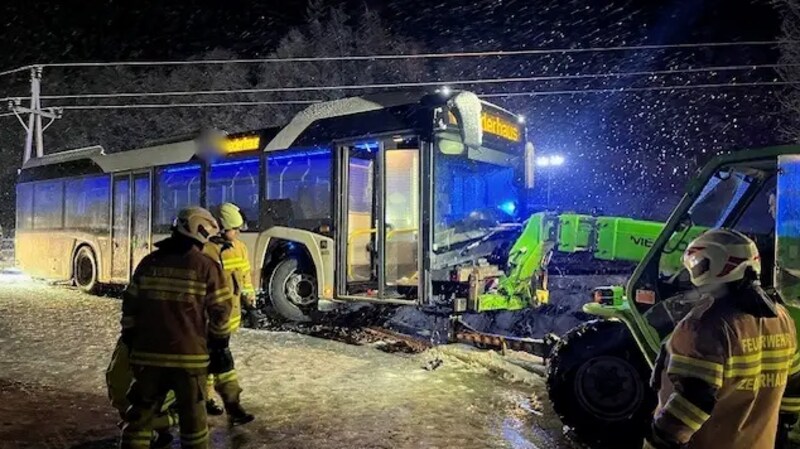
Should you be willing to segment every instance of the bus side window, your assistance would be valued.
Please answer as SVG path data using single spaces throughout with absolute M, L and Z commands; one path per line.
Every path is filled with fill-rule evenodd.
M 213 210 L 222 204 L 228 202 L 234 203 L 240 208 L 247 220 L 249 229 L 257 229 L 259 212 L 259 179 L 260 161 L 258 157 L 243 159 L 225 160 L 212 164 L 210 168 L 208 177 L 206 201 L 209 209 Z
M 168 232 L 175 218 L 180 210 L 187 207 L 200 205 L 201 169 L 199 164 L 191 163 L 164 168 L 157 170 L 156 191 L 157 199 L 156 204 L 155 219 L 153 225 L 155 233 L 164 233 Z
M 318 149 L 314 150 L 288 150 L 272 153 L 267 156 L 267 172 L 266 207 L 274 225 L 293 225 L 293 220 L 322 221 L 330 220 L 332 216 L 331 191 L 332 161 L 332 153 L 330 149 Z
M 25 230 L 33 228 L 33 184 L 19 184 L 17 187 L 17 224 L 16 226 L 18 230 Z
M 66 181 L 65 192 L 65 227 L 72 229 L 93 230 L 100 231 L 107 230 L 110 225 L 109 220 L 110 176 L 105 175 L 76 179 Z
M 63 216 L 64 184 L 63 180 L 54 180 L 52 181 L 45 181 L 34 184 L 34 202 L 33 225 L 34 229 L 59 229 L 63 227 Z

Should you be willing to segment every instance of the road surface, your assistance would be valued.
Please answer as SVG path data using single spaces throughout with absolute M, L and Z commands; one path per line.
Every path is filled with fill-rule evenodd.
M 229 430 L 220 418 L 211 419 L 213 448 L 492 448 L 546 449 L 577 448 L 566 437 L 543 398 L 542 378 L 511 366 L 496 355 L 451 346 L 418 354 L 386 353 L 374 345 L 353 345 L 294 333 L 244 330 L 235 335 L 231 342 L 244 392 L 242 403 L 258 417 L 253 424 Z M 118 417 L 108 404 L 103 374 L 117 336 L 120 304 L 116 298 L 90 296 L 67 288 L 22 280 L 0 283 L 0 448 L 99 449 L 116 447 Z M 427 369 L 436 361 L 443 361 L 437 369 Z

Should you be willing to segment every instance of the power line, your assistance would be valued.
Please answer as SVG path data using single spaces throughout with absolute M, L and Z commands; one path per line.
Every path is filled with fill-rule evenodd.
M 35 66 L 29 65 L 26 66 L 23 66 L 16 68 L 0 72 L 0 77 L 29 70 Z
M 468 58 L 485 57 L 497 57 L 556 54 L 597 53 L 628 51 L 641 51 L 675 49 L 706 48 L 716 48 L 738 46 L 763 46 L 787 44 L 800 42 L 791 40 L 776 40 L 772 41 L 736 41 L 674 44 L 660 44 L 625 46 L 571 48 L 507 50 L 460 52 L 423 53 L 415 54 L 384 54 L 310 57 L 230 59 L 189 60 L 185 61 L 133 61 L 99 62 L 53 63 L 30 65 L 0 72 L 0 76 L 6 75 L 29 69 L 33 67 L 68 68 L 109 67 L 135 67 L 236 64 L 250 64 L 304 62 L 365 61 L 382 60 L 413 59 Z
M 188 91 L 137 92 L 107 93 L 70 94 L 60 95 L 43 95 L 41 99 L 52 100 L 79 99 L 133 98 L 218 95 L 272 93 L 303 92 L 348 90 L 381 89 L 440 86 L 495 84 L 522 82 L 562 81 L 587 79 L 633 77 L 638 76 L 664 76 L 693 73 L 716 72 L 745 70 L 772 69 L 786 67 L 798 67 L 800 64 L 756 64 L 752 65 L 736 65 L 654 71 L 621 72 L 543 76 L 498 78 L 463 80 L 387 83 L 381 83 L 354 85 L 312 86 L 265 88 Z M 12 97 L 24 99 L 29 97 Z M 0 101 L 11 99 L 7 98 Z
M 549 91 L 529 91 L 502 93 L 493 93 L 477 94 L 482 98 L 535 97 L 540 96 L 571 95 L 607 93 L 633 93 L 637 92 L 724 88 L 776 86 L 790 85 L 795 83 L 784 81 L 772 81 L 768 82 L 715 83 L 663 86 L 657 86 L 622 88 L 581 89 Z M 176 103 L 132 104 L 106 105 L 75 105 L 51 106 L 49 108 L 67 110 L 98 110 L 121 109 L 160 109 L 183 108 L 212 107 L 245 106 L 274 105 L 308 105 L 326 101 L 318 98 L 318 100 L 289 100 L 265 101 L 215 102 Z M 3 113 L 0 117 L 15 115 L 12 113 Z
M 532 91 L 501 93 L 493 93 L 477 94 L 482 98 L 498 98 L 507 97 L 569 95 L 605 93 L 625 93 L 634 92 L 703 89 L 738 87 L 777 86 L 789 85 L 793 83 L 784 81 L 774 81 L 770 82 L 715 83 L 685 85 L 658 86 L 623 88 L 581 89 L 550 91 Z M 114 105 L 80 105 L 50 106 L 57 109 L 72 110 L 121 109 L 181 108 L 186 107 L 244 106 L 271 105 L 306 105 L 318 103 L 326 100 L 318 99 L 316 100 L 289 100 L 267 101 L 217 102 L 177 103 L 134 104 Z
M 654 91 L 683 90 L 717 88 L 740 87 L 775 86 L 780 86 L 796 84 L 788 81 L 771 81 L 769 82 L 753 82 L 731 83 L 715 83 L 684 85 L 663 86 L 607 88 L 597 89 L 566 90 L 554 91 L 533 91 L 519 92 L 479 94 L 480 97 L 486 98 L 547 96 L 556 95 L 570 95 L 583 94 L 606 93 L 624 93 Z

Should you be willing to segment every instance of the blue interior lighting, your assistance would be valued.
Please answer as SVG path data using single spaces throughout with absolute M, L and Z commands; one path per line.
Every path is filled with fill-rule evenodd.
M 516 210 L 517 206 L 515 202 L 513 201 L 507 201 L 502 203 L 497 207 L 501 210 L 511 216 L 515 215 Z
M 288 150 L 282 154 L 268 154 L 268 159 L 271 163 L 271 161 L 288 159 L 293 159 L 331 154 L 331 150 L 327 148 L 322 149 L 303 151 L 292 150 Z
M 237 160 L 214 163 L 211 168 L 224 167 L 233 166 L 248 165 L 259 164 L 259 158 L 251 158 L 249 159 Z
M 180 166 L 162 169 L 161 172 L 167 174 L 183 172 L 195 170 L 200 170 L 200 164 L 190 164 L 188 165 Z
M 378 150 L 379 148 L 379 142 L 375 141 L 370 141 L 372 142 L 364 142 L 358 143 L 354 145 L 354 148 L 361 150 L 365 150 L 369 152 Z

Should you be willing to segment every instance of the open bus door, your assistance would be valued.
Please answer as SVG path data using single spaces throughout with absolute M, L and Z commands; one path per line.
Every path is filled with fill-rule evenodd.
M 421 284 L 420 231 L 421 222 L 420 167 L 419 139 L 394 137 L 389 139 L 339 144 L 339 178 L 337 196 L 340 200 L 338 211 L 337 293 L 339 297 L 397 303 L 416 303 Z

